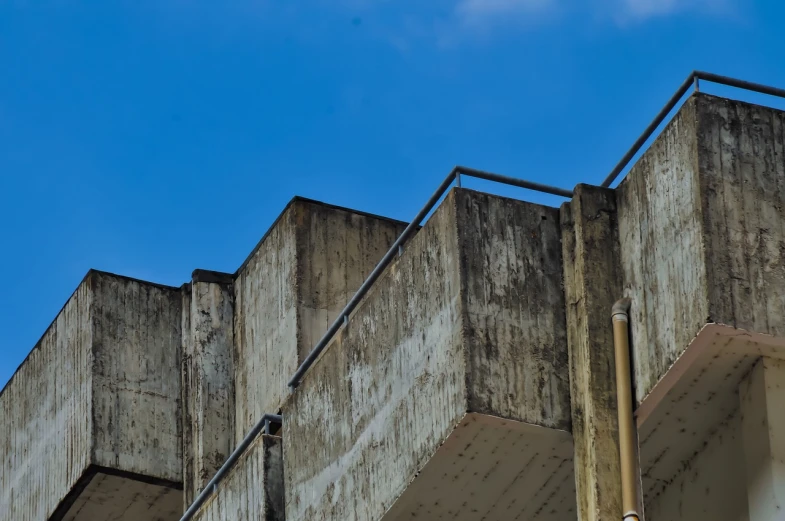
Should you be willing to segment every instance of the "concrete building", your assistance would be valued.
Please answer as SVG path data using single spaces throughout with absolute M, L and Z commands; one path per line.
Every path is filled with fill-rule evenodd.
M 785 521 L 785 206 L 785 112 L 695 92 L 615 189 L 579 184 L 560 209 L 454 187 L 423 226 L 398 250 L 342 324 L 342 310 L 408 225 L 400 222 L 295 197 L 235 274 L 196 270 L 188 283 L 174 288 L 91 270 L 0 395 L 0 520 L 177 521 L 194 501 L 194 520 L 356 521 L 451 520 L 617 520 L 623 517 L 612 305 L 628 296 L 634 419 L 637 430 L 639 510 L 646 520 Z M 286 384 L 333 322 L 341 327 L 293 388 Z M 266 413 L 283 418 L 258 435 L 246 436 Z M 246 446 L 212 486 L 213 477 L 243 441 Z

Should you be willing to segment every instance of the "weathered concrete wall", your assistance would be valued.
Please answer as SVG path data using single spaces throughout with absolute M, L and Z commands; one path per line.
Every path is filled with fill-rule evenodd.
M 449 195 L 419 234 L 410 241 L 402 257 L 393 263 L 377 281 L 372 292 L 351 319 L 348 328 L 340 332 L 285 405 L 284 456 L 287 504 L 286 519 L 331 519 L 362 520 L 379 519 L 434 450 L 466 413 L 466 387 L 459 288 L 458 255 L 454 194 Z
M 626 296 L 632 299 L 630 320 L 637 401 L 643 399 L 707 321 L 709 316 L 707 299 L 699 191 L 700 178 L 697 164 L 696 97 L 691 97 L 633 168 L 617 190 L 619 234 Z
M 313 202 L 301 201 L 295 207 L 297 226 L 297 287 L 298 351 L 299 361 L 303 360 L 338 316 L 347 303 L 404 229 L 406 223 L 351 211 Z
M 88 276 L 81 284 L 0 395 L 0 513 L 2 518 L 23 521 L 47 520 L 90 464 L 93 426 L 92 404 L 92 321 L 91 312 L 93 296 Z
M 566 430 L 570 430 L 569 380 L 564 298 L 562 283 L 562 258 L 558 209 L 523 203 L 517 200 L 500 198 L 486 194 L 461 192 L 456 196 L 458 233 L 461 258 L 462 293 L 467 332 L 468 370 L 473 377 L 469 384 L 469 408 L 475 412 L 483 412 L 539 425 Z
M 561 205 L 561 216 L 567 327 L 569 355 L 570 392 L 574 446 L 575 477 L 578 517 L 581 521 L 597 521 L 619 517 L 622 507 L 618 437 L 615 361 L 610 315 L 613 304 L 621 296 L 621 282 L 617 278 L 620 261 L 615 197 L 612 190 L 578 184 L 571 202 Z
M 234 436 L 237 444 L 264 413 L 276 413 L 286 394 L 288 377 L 296 370 L 298 363 L 297 350 L 296 287 L 296 245 L 295 240 L 296 214 L 291 203 L 269 231 L 256 250 L 237 274 L 235 282 L 235 317 L 234 321 L 236 410 Z
M 158 286 L 95 271 L 91 271 L 0 395 L 0 441 L 2 468 L 0 475 L 0 512 L 13 512 L 13 519 L 36 521 L 49 518 L 91 466 L 107 467 L 113 471 L 138 474 L 150 479 L 179 483 L 181 470 L 179 412 L 180 297 L 176 289 Z
M 177 288 L 164 287 L 94 271 L 90 276 L 93 295 L 93 414 L 93 432 L 92 463 L 103 466 L 180 483 L 182 474 L 180 407 L 181 297 Z
M 652 498 L 646 498 L 645 517 L 646 521 L 667 521 L 697 519 L 708 519 L 719 521 L 749 521 L 745 472 L 745 460 L 742 448 L 742 438 L 740 416 L 738 413 L 727 419 L 705 443 L 699 452 L 690 459 L 683 462 L 682 470 L 667 483 L 663 492 Z
M 712 321 L 748 330 L 780 336 L 785 334 L 785 189 L 785 113 L 778 110 L 721 98 L 703 95 L 697 98 L 695 107 L 698 123 L 698 162 L 701 174 L 701 197 L 710 317 Z
M 191 331 L 192 288 L 190 283 L 186 283 L 181 286 L 181 354 L 182 358 L 181 369 L 181 396 L 182 454 L 183 511 L 190 505 L 195 496 L 196 483 L 195 460 L 195 453 L 193 449 L 194 431 L 194 404 L 189 396 L 192 383 L 196 379 L 193 358 L 193 345 Z
M 184 502 L 187 506 L 221 466 L 234 449 L 235 443 L 233 432 L 235 417 L 234 410 L 234 384 L 235 372 L 233 356 L 234 349 L 233 334 L 234 301 L 232 275 L 202 270 L 195 270 L 191 284 L 183 290 L 189 292 L 187 308 L 183 308 L 183 315 L 188 315 L 188 328 L 183 330 L 183 404 L 184 418 L 183 459 Z
M 404 228 L 404 223 L 376 217 L 301 199 L 295 199 L 290 203 L 243 267 L 238 271 L 235 287 L 236 314 L 234 327 L 236 371 L 236 408 L 235 441 L 239 441 L 264 413 L 276 413 L 288 395 L 287 381 L 305 357 Z
M 785 331 L 785 231 L 785 183 L 785 139 L 783 112 L 697 93 L 691 97 L 619 186 L 617 194 L 621 251 L 626 293 L 634 299 L 631 318 L 637 399 L 642 401 L 707 321 L 721 323 L 758 332 L 780 335 Z
M 216 491 L 193 517 L 194 521 L 284 521 L 284 489 L 281 438 L 263 435 L 258 437 L 240 458 L 231 473 L 221 482 Z
M 557 345 L 557 339 L 564 339 L 563 300 L 555 309 L 550 306 L 560 298 L 561 273 L 544 267 L 544 261 L 559 257 L 556 210 L 461 190 L 453 190 L 419 233 L 407 245 L 403 255 L 391 264 L 350 320 L 349 325 L 338 334 L 285 406 L 284 452 L 288 519 L 328 519 L 377 520 L 388 510 L 474 403 L 486 413 L 537 421 L 544 426 L 569 426 L 568 392 L 565 372 L 566 344 Z M 527 338 L 516 322 L 544 325 L 541 337 Z M 528 252 L 528 258 L 513 262 L 496 258 L 515 250 Z M 529 287 L 548 292 L 529 299 L 515 298 L 529 293 Z M 558 396 L 533 392 L 534 388 L 555 389 Z M 487 215 L 504 221 L 504 226 L 482 220 Z M 490 398 L 490 392 L 505 392 L 513 396 Z M 527 381 L 527 375 L 538 375 L 535 381 Z M 543 241 L 557 240 L 544 248 Z

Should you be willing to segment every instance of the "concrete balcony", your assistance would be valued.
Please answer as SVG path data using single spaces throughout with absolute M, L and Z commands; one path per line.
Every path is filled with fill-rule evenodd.
M 284 462 L 287 494 L 286 517 L 290 520 L 498 519 L 574 519 L 576 514 L 570 427 L 569 385 L 558 210 L 454 188 L 417 236 L 411 240 L 400 258 L 390 265 L 284 406 Z
M 181 289 L 91 271 L 0 395 L 0 517 L 11 511 L 13 520 L 177 520 L 249 429 L 265 413 L 283 412 L 282 436 L 258 436 L 195 516 L 200 521 L 240 519 L 385 521 L 419 519 L 552 521 L 614 519 L 622 515 L 611 304 L 623 295 L 631 298 L 632 366 L 645 513 L 648 521 L 706 518 L 719 521 L 780 521 L 785 507 L 785 225 L 785 114 L 780 111 L 695 93 L 616 189 L 578 185 L 571 201 L 557 209 L 455 188 L 378 280 L 293 393 L 285 385 L 291 375 L 401 231 L 404 223 L 295 198 L 236 274 L 197 270 Z
M 266 413 L 277 413 L 289 394 L 286 382 L 312 346 L 326 330 L 404 228 L 406 223 L 295 197 L 234 275 L 196 270 L 183 295 L 184 462 L 185 506 L 190 504 L 256 422 Z
M 687 519 L 697 515 L 717 520 L 768 519 L 754 513 L 768 500 L 754 497 L 756 475 L 776 451 L 765 456 L 755 455 L 758 446 L 766 446 L 744 419 L 766 417 L 766 393 L 743 405 L 741 388 L 749 387 L 753 368 L 767 360 L 766 367 L 776 367 L 776 360 L 785 358 L 785 125 L 785 114 L 781 111 L 696 93 L 691 97 L 617 189 L 618 225 L 625 293 L 633 299 L 631 327 L 639 431 L 647 520 Z M 784 488 L 785 481 L 771 486 Z M 775 369 L 765 373 L 771 379 Z
M 179 414 L 180 297 L 177 289 L 150 284 L 95 271 L 90 272 L 0 395 L 0 512 L 13 512 L 14 521 L 62 520 L 176 520 L 181 504 L 181 440 Z

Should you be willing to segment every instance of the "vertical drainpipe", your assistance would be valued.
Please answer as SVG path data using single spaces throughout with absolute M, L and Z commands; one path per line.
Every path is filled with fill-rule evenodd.
M 612 314 L 617 390 L 617 397 L 622 495 L 622 512 L 624 521 L 640 521 L 638 510 L 639 503 L 637 482 L 638 470 L 636 439 L 636 428 L 633 415 L 633 407 L 628 323 L 631 299 L 625 298 L 618 301 L 613 305 Z

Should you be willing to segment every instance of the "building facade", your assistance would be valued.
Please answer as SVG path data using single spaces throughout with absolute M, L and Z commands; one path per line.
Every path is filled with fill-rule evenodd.
M 0 395 L 0 519 L 18 521 L 179 520 L 192 504 L 194 520 L 354 521 L 453 520 L 599 521 L 623 519 L 611 307 L 628 296 L 634 419 L 637 432 L 639 511 L 647 521 L 705 518 L 717 521 L 785 521 L 785 185 L 785 112 L 694 92 L 616 188 L 578 185 L 560 209 L 453 187 L 424 225 L 402 246 L 295 387 L 287 384 L 407 225 L 401 222 L 299 198 L 294 198 L 241 267 L 232 274 L 197 269 L 182 287 L 170 287 L 91 270 Z M 244 440 L 248 443 L 213 486 L 210 481 Z M 278 419 L 257 435 L 248 436 L 266 415 Z

